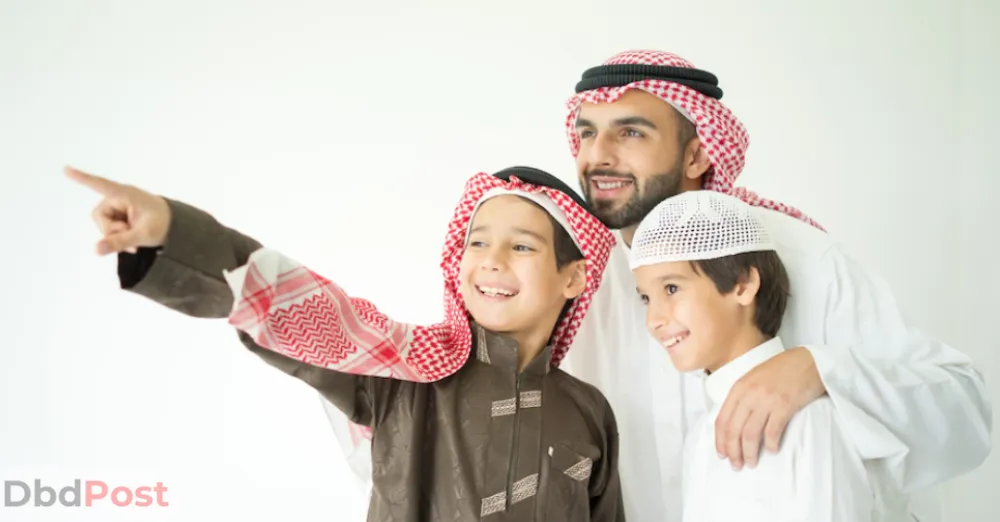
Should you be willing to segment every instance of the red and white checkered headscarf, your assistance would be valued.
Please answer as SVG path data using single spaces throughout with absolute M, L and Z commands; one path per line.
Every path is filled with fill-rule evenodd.
M 275 251 L 264 248 L 254 252 L 246 265 L 226 275 L 236 299 L 228 323 L 249 335 L 260 346 L 309 364 L 353 374 L 386 377 L 415 382 L 434 382 L 454 374 L 465 364 L 471 351 L 472 339 L 468 313 L 459 292 L 459 269 L 470 224 L 480 201 L 490 190 L 499 189 L 515 193 L 540 194 L 550 199 L 564 215 L 557 219 L 569 224 L 570 232 L 586 259 L 586 287 L 557 324 L 553 334 L 552 365 L 557 365 L 565 355 L 599 285 L 615 240 L 612 232 L 565 193 L 556 189 L 528 184 L 513 176 L 508 181 L 481 172 L 469 180 L 451 221 L 442 254 L 445 317 L 442 322 L 426 326 L 397 322 L 381 312 L 370 301 L 350 296 L 338 285 Z
M 685 85 L 660 79 L 645 79 L 619 86 L 598 88 L 577 93 L 567 101 L 568 114 L 564 125 L 572 153 L 575 158 L 580 151 L 580 141 L 575 125 L 582 103 L 611 103 L 616 101 L 625 93 L 633 89 L 639 89 L 654 95 L 672 106 L 696 125 L 698 135 L 712 166 L 704 177 L 703 188 L 728 194 L 739 198 L 752 205 L 779 211 L 806 222 L 823 231 L 821 226 L 796 208 L 777 202 L 765 199 L 744 187 L 734 187 L 734 183 L 743 169 L 750 137 L 743 125 L 728 108 L 717 99 L 705 95 Z M 693 64 L 678 56 L 667 52 L 648 50 L 633 50 L 620 53 L 605 61 L 603 65 L 621 65 L 625 64 L 663 66 L 694 69 Z

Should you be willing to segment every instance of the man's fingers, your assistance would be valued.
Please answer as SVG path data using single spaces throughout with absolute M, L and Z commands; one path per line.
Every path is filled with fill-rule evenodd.
M 727 441 L 725 433 L 731 424 L 732 419 L 739 406 L 740 399 L 740 395 L 731 391 L 725 400 L 715 421 L 715 427 L 716 449 L 719 456 L 724 457 L 727 453 Z
M 723 450 L 719 453 L 730 460 L 733 469 L 738 470 L 742 469 L 743 465 L 742 442 L 742 435 L 743 431 L 751 412 L 749 407 L 745 403 L 741 403 L 736 408 L 726 424 L 721 425 L 717 424 L 716 429 L 717 445 L 721 434 Z
M 105 196 L 110 196 L 120 192 L 123 186 L 115 182 L 95 175 L 86 173 L 72 167 L 67 166 L 63 169 L 67 177 Z
M 768 418 L 764 433 L 766 449 L 772 453 L 777 453 L 780 447 L 780 441 L 793 413 L 791 408 L 774 411 Z
M 761 446 L 764 436 L 764 431 L 769 417 L 768 413 L 761 410 L 755 410 L 749 417 L 742 431 L 741 440 L 742 455 L 745 465 L 750 468 L 754 468 L 757 464 Z
M 742 470 L 744 463 L 744 458 L 742 450 L 742 436 L 743 428 L 749 415 L 749 409 L 741 408 L 733 418 L 729 428 L 726 431 L 726 453 L 734 470 Z

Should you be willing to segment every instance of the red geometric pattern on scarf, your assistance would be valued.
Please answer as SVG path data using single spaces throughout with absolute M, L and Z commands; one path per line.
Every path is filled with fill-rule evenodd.
M 565 123 L 565 129 L 573 157 L 577 156 L 580 149 L 580 140 L 575 127 L 582 103 L 611 103 L 616 101 L 625 93 L 633 89 L 643 90 L 670 104 L 686 115 L 696 126 L 698 135 L 712 166 L 704 177 L 703 189 L 725 193 L 741 199 L 749 204 L 779 211 L 801 220 L 821 230 L 821 226 L 798 209 L 788 205 L 766 199 L 743 187 L 734 187 L 734 183 L 744 168 L 746 151 L 749 145 L 749 136 L 744 126 L 721 101 L 704 95 L 684 85 L 662 80 L 642 80 L 618 87 L 603 87 L 575 94 L 566 103 L 568 113 Z M 690 62 L 672 53 L 649 50 L 633 50 L 620 53 L 606 61 L 603 65 L 634 64 L 695 68 Z
M 459 291 L 459 270 L 470 222 L 477 204 L 489 189 L 499 188 L 544 194 L 562 209 L 586 259 L 586 287 L 554 330 L 552 364 L 557 366 L 568 350 L 600 282 L 615 239 L 611 232 L 567 195 L 555 189 L 530 185 L 512 177 L 509 182 L 481 172 L 469 180 L 449 226 L 440 264 L 444 277 L 445 318 L 442 322 L 427 326 L 397 322 L 381 312 L 369 301 L 349 296 L 341 287 L 301 265 L 290 267 L 269 282 L 252 258 L 248 265 L 242 288 L 228 322 L 243 332 L 254 332 L 254 341 L 261 346 L 302 362 L 351 374 L 387 377 L 416 382 L 434 382 L 453 374 L 464 365 L 471 352 L 472 338 L 468 314 Z

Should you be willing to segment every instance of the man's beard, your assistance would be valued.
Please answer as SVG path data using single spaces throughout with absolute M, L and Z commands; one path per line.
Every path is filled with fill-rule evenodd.
M 590 170 L 585 174 L 583 191 L 594 214 L 604 225 L 613 230 L 618 230 L 638 225 L 644 217 L 663 201 L 680 193 L 682 178 L 682 166 L 678 165 L 670 171 L 648 177 L 642 184 L 632 175 L 605 169 Z M 618 200 L 595 199 L 593 195 L 593 184 L 590 179 L 596 176 L 616 177 L 631 180 L 633 188 L 632 196 L 622 205 Z

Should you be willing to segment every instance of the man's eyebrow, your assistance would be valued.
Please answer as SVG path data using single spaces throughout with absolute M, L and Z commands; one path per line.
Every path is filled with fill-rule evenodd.
M 644 126 L 653 129 L 657 129 L 656 125 L 648 119 L 640 116 L 630 116 L 621 118 L 613 120 L 613 126 Z
M 641 126 L 656 130 L 657 126 L 650 120 L 644 117 L 635 115 L 637 116 L 628 116 L 616 119 L 612 121 L 612 126 L 616 127 L 629 126 Z M 588 119 L 578 118 L 575 124 L 575 128 L 595 127 L 594 123 Z

